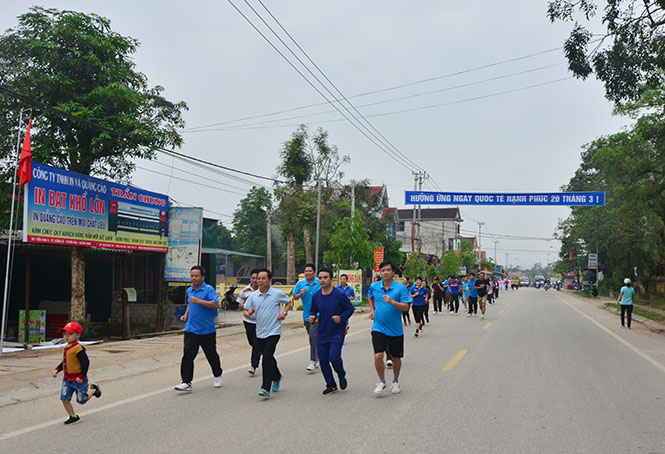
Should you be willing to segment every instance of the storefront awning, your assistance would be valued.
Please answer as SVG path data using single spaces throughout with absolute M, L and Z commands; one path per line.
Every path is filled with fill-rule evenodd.
M 230 255 L 234 255 L 247 257 L 251 257 L 260 258 L 264 259 L 265 257 L 261 255 L 257 255 L 245 253 L 229 250 L 217 248 L 202 247 L 201 252 L 203 254 L 207 254 Z

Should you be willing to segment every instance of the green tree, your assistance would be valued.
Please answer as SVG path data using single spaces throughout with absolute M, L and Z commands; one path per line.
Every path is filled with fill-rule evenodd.
M 246 196 L 239 202 L 238 207 L 234 212 L 233 219 L 233 248 L 238 251 L 252 254 L 263 255 L 267 255 L 267 209 L 272 207 L 272 197 L 269 191 L 262 187 L 252 187 Z
M 554 0 L 549 2 L 547 14 L 552 23 L 557 20 L 575 23 L 564 47 L 570 70 L 574 75 L 584 79 L 592 73 L 605 84 L 606 98 L 618 103 L 639 98 L 646 87 L 661 87 L 664 81 L 665 67 L 665 50 L 662 39 L 665 23 L 665 2 L 661 0 L 606 0 L 602 16 L 602 23 L 607 29 L 599 41 L 593 39 L 594 34 L 577 20 L 590 21 L 598 12 L 598 2 L 591 0 Z
M 1 171 L 6 183 L 15 163 L 15 127 L 21 107 L 32 107 L 33 127 L 33 160 L 82 173 L 122 180 L 128 178 L 134 168 L 133 160 L 137 158 L 154 159 L 156 148 L 181 145 L 182 141 L 177 129 L 185 126 L 181 113 L 188 107 L 184 102 L 170 102 L 162 96 L 163 87 L 149 87 L 146 75 L 137 71 L 132 56 L 140 45 L 134 38 L 122 36 L 112 30 L 108 19 L 92 14 L 34 7 L 18 18 L 18 25 L 0 36 L 0 87 L 31 98 L 83 119 L 97 123 L 118 133 L 112 134 L 35 106 L 27 106 L 4 91 L 0 91 L 0 138 L 2 145 Z M 72 277 L 71 320 L 83 320 L 85 315 L 85 256 L 82 248 L 73 246 L 71 256 Z
M 408 256 L 403 267 L 403 274 L 412 282 L 418 277 L 423 277 L 424 279 L 428 266 L 426 260 L 420 257 L 416 253 L 412 253 L 407 255 Z
M 217 242 L 220 248 L 232 250 L 233 248 L 233 241 L 232 232 L 225 226 L 220 222 L 217 226 Z
M 364 269 L 369 269 L 373 268 L 373 253 L 376 245 L 369 240 L 369 230 L 365 225 L 360 212 L 357 209 L 354 217 L 346 217 L 337 221 L 327 249 L 324 256 L 325 260 L 330 260 L 339 268 L 345 269 L 358 267 Z
M 467 270 L 469 273 L 473 267 L 474 269 L 476 262 L 475 253 L 473 248 L 473 244 L 470 240 L 462 239 L 460 243 L 460 253 L 462 264 Z
M 458 257 L 457 251 L 448 251 L 442 256 L 441 261 L 439 268 L 440 275 L 439 278 L 443 281 L 450 275 L 458 276 L 460 273 L 460 268 L 462 267 L 463 261 L 461 257 Z

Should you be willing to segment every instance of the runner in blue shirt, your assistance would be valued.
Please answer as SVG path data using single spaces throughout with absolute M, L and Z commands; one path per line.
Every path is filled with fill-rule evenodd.
M 631 329 L 632 314 L 633 306 L 633 298 L 635 294 L 635 290 L 630 279 L 625 277 L 624 282 L 624 286 L 620 290 L 620 294 L 617 300 L 617 303 L 620 304 L 621 312 L 621 327 L 624 328 L 625 326 L 624 321 L 624 317 L 627 312 L 627 323 L 628 329 Z
M 380 380 L 374 391 L 375 395 L 381 395 L 386 388 L 385 375 L 385 366 L 383 361 L 384 353 L 388 349 L 392 357 L 394 378 L 390 391 L 395 394 L 400 393 L 399 376 L 404 348 L 404 334 L 400 316 L 400 312 L 409 310 L 412 301 L 406 286 L 394 280 L 395 266 L 392 262 L 384 261 L 379 266 L 382 280 L 373 283 L 368 290 L 368 298 L 371 310 L 369 317 L 373 320 L 372 333 L 372 341 L 374 352 L 374 365 Z
M 476 281 L 474 273 L 469 273 L 469 281 L 467 282 L 469 291 L 469 296 L 468 301 L 469 299 L 468 317 L 472 317 L 473 315 L 477 315 L 478 291 L 475 287 Z
M 415 337 L 418 337 L 424 324 L 423 316 L 425 307 L 425 297 L 427 293 L 426 288 L 422 284 L 422 278 L 417 276 L 415 285 L 410 289 L 409 293 L 412 300 L 412 309 L 416 326 Z
M 311 263 L 305 265 L 303 272 L 305 277 L 296 284 L 293 290 L 293 297 L 296 301 L 302 298 L 304 324 L 309 337 L 310 353 L 310 361 L 306 369 L 311 372 L 319 367 L 319 363 L 316 348 L 316 335 L 317 327 L 316 323 L 312 324 L 309 321 L 309 314 L 311 306 L 311 301 L 313 294 L 320 290 L 320 286 L 318 280 L 315 276 L 315 266 Z
M 181 362 L 181 375 L 182 383 L 174 388 L 178 391 L 191 392 L 194 369 L 194 361 L 201 346 L 212 370 L 214 377 L 214 387 L 219 388 L 222 384 L 222 370 L 219 356 L 216 350 L 216 329 L 215 320 L 220 306 L 218 296 L 214 288 L 204 282 L 206 269 L 199 265 L 191 267 L 190 278 L 192 284 L 186 291 L 187 310 L 180 320 L 186 322 L 184 337 L 184 343 L 183 356 Z
M 354 312 L 354 308 L 349 299 L 338 287 L 332 287 L 332 271 L 326 268 L 321 268 L 318 272 L 318 277 L 321 289 L 313 295 L 309 316 L 310 324 L 318 318 L 318 327 L 316 339 L 321 371 L 327 384 L 323 392 L 324 395 L 338 391 L 332 371 L 333 368 L 338 376 L 341 390 L 346 389 L 347 385 L 346 373 L 343 367 L 341 353 L 345 335 L 345 327 L 348 320 Z
M 348 298 L 351 301 L 355 300 L 356 296 L 353 286 L 347 285 L 348 279 L 348 275 L 342 274 L 340 277 L 340 284 L 335 287 L 343 292 Z M 348 334 L 349 328 L 349 323 L 350 319 L 346 322 L 345 334 Z
M 455 315 L 458 314 L 459 308 L 459 298 L 460 288 L 462 284 L 454 275 L 450 275 L 447 281 L 448 290 L 450 297 L 450 313 Z

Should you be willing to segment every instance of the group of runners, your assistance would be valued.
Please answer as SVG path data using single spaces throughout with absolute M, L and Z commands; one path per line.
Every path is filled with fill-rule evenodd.
M 435 276 L 432 286 L 419 277 L 412 286 L 406 279 L 400 281 L 396 276 L 396 266 L 391 262 L 385 261 L 379 265 L 379 274 L 368 290 L 370 310 L 369 317 L 372 321 L 371 338 L 374 355 L 374 366 L 379 380 L 374 390 L 375 395 L 382 395 L 388 387 L 385 375 L 385 368 L 392 368 L 393 375 L 389 390 L 394 394 L 401 393 L 399 379 L 404 348 L 404 327 L 411 323 L 410 310 L 416 323 L 415 337 L 420 336 L 425 324 L 429 322 L 429 304 L 433 302 L 435 315 L 445 310 L 458 315 L 460 303 L 464 306 L 469 317 L 478 316 L 478 308 L 484 319 L 487 304 L 499 295 L 500 283 L 481 272 L 477 276 L 473 273 L 461 278 L 450 276 L 442 282 Z M 351 301 L 356 297 L 353 288 L 347 284 L 347 275 L 340 275 L 340 285 L 333 286 L 333 272 L 327 268 L 316 269 L 312 263 L 304 267 L 304 278 L 295 285 L 292 296 L 296 304 L 302 303 L 302 317 L 309 341 L 309 361 L 305 369 L 311 373 L 320 368 L 325 382 L 324 395 L 347 389 L 348 383 L 342 357 L 342 349 L 348 329 L 348 321 L 355 311 Z M 281 335 L 282 322 L 292 308 L 291 297 L 272 285 L 272 272 L 265 268 L 251 271 L 249 285 L 242 290 L 238 298 L 239 306 L 243 311 L 246 335 L 251 348 L 249 375 L 255 375 L 261 361 L 262 383 L 258 393 L 264 399 L 279 390 L 283 375 L 275 358 L 275 351 Z M 205 283 L 205 269 L 196 265 L 191 271 L 192 286 L 187 289 L 187 309 L 181 320 L 186 322 L 183 357 L 181 363 L 181 384 L 174 388 L 179 391 L 191 392 L 195 356 L 201 346 L 212 369 L 215 387 L 221 387 L 222 370 L 215 344 L 216 333 L 214 320 L 219 306 L 218 297 L 213 287 Z

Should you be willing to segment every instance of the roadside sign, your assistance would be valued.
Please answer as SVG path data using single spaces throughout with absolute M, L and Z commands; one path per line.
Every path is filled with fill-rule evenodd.
M 383 246 L 379 246 L 378 248 L 374 250 L 374 261 L 375 267 L 374 271 L 378 272 L 379 270 L 378 268 L 380 263 L 382 263 L 384 259 L 384 248 Z
M 588 253 L 588 269 L 598 269 L 598 254 L 594 253 L 590 253 L 589 255 Z

